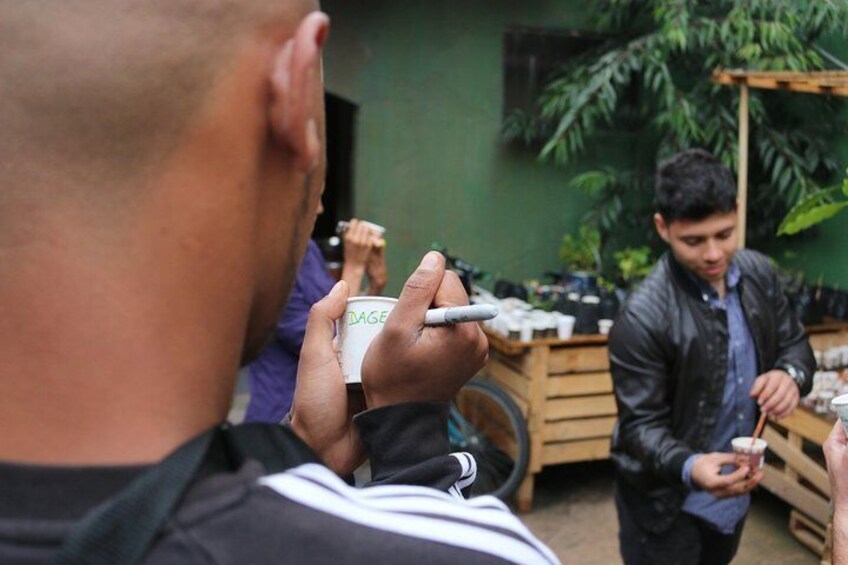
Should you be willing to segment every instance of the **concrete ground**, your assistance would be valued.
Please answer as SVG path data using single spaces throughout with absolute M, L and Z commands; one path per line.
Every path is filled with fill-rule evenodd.
M 521 516 L 531 531 L 552 548 L 563 563 L 578 563 L 582 565 L 603 565 L 621 563 L 618 550 L 616 513 L 612 495 L 613 474 L 610 462 L 595 462 L 548 467 L 537 478 L 532 512 Z M 763 490 L 754 493 L 751 512 L 745 527 L 739 551 L 733 563 L 741 565 L 817 564 L 820 560 L 792 537 L 788 530 L 789 508 L 784 502 Z
M 537 476 L 532 513 L 520 516 L 530 530 L 551 548 L 564 564 L 605 565 L 621 563 L 618 551 L 617 520 L 612 494 L 613 477 L 612 466 L 608 461 L 553 466 L 547 468 Z M 792 537 L 788 530 L 789 506 L 766 491 L 759 491 L 754 494 L 751 513 L 748 518 L 738 554 L 733 563 L 740 565 L 802 565 L 819 563 L 819 559 Z M 230 415 L 230 422 L 241 422 L 249 397 L 245 375 L 241 376 Z

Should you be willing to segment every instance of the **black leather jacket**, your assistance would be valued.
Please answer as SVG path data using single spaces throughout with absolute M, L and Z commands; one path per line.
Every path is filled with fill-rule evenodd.
M 728 335 L 726 313 L 710 307 L 694 282 L 670 253 L 666 253 L 653 271 L 631 296 L 618 316 L 609 337 L 611 369 L 618 409 L 618 421 L 612 438 L 612 456 L 618 472 L 619 493 L 637 518 L 651 531 L 662 531 L 672 524 L 688 491 L 681 478 L 683 465 L 690 455 L 706 451 L 719 413 L 727 373 Z M 796 318 L 779 284 L 776 274 L 764 256 L 754 251 L 740 249 L 734 259 L 741 272 L 739 287 L 741 302 L 756 348 L 759 374 L 775 368 L 793 367 L 801 376 L 801 396 L 811 389 L 815 361 L 803 327 Z

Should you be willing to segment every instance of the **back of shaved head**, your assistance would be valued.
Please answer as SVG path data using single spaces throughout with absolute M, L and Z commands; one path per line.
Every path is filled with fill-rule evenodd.
M 5 268 L 0 268 L 0 425 L 14 441 L 0 441 L 0 460 L 49 463 L 115 464 L 157 461 L 182 443 L 225 418 L 240 360 L 263 344 L 288 293 L 314 223 L 325 172 L 323 86 L 320 61 L 330 22 L 315 0 L 0 0 L 0 257 Z
M 290 22 L 316 6 L 310 1 L 269 2 L 264 0 L 0 0 L 0 179 L 0 196 L 44 186 L 99 184 L 120 175 L 124 184 L 133 178 L 141 178 L 154 162 L 166 156 L 193 117 L 202 109 L 206 95 L 227 70 L 233 54 L 250 34 L 262 33 L 271 23 Z

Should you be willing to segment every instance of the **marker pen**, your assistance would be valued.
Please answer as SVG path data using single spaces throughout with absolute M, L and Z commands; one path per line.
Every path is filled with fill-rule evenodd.
M 482 321 L 492 319 L 498 315 L 499 311 L 497 306 L 485 304 L 477 304 L 479 305 L 461 306 L 431 309 L 426 312 L 424 324 L 428 326 L 435 326 L 448 325 L 458 323 Z

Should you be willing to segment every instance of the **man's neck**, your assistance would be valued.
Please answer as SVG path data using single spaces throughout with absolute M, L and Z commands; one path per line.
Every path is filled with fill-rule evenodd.
M 4 313 L 0 318 L 0 426 L 5 440 L 0 441 L 0 460 L 39 464 L 139 464 L 159 460 L 180 444 L 226 417 L 235 379 L 243 336 L 231 313 L 246 310 L 239 298 L 219 292 L 213 298 L 219 305 L 207 308 L 214 284 L 193 279 L 190 271 L 133 269 L 137 256 L 126 262 L 74 254 L 75 242 L 65 242 L 60 249 L 3 249 L 3 258 L 16 268 L 0 272 L 0 302 Z
M 708 283 L 717 293 L 720 299 L 724 299 L 726 295 L 727 289 L 726 277 L 724 277 L 719 280 L 715 281 L 711 281 Z

